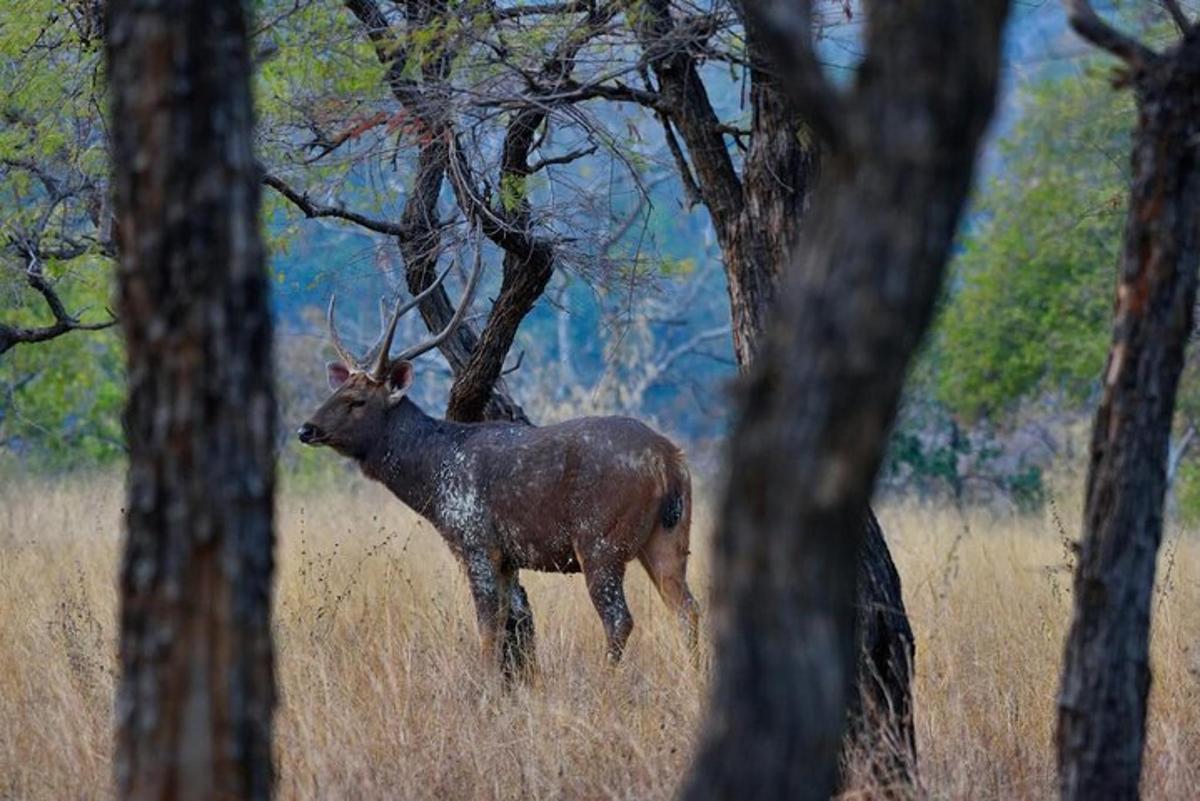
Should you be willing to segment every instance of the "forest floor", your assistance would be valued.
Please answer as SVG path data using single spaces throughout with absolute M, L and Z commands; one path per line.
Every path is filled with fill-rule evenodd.
M 676 628 L 638 567 L 629 572 L 628 592 L 636 623 L 625 663 L 613 671 L 604 663 L 602 631 L 578 576 L 525 576 L 537 623 L 540 675 L 535 685 L 508 691 L 479 669 L 473 616 L 465 583 L 435 532 L 377 487 L 350 478 L 339 492 L 281 494 L 276 631 L 281 698 L 276 728 L 281 799 L 669 799 L 687 766 L 702 708 L 707 672 L 692 668 Z M 916 709 L 922 798 L 937 799 L 1034 799 L 1054 797 L 1053 720 L 1055 691 L 1070 598 L 1069 538 L 1079 529 L 1064 501 L 1037 516 L 1001 517 L 914 505 L 884 505 L 879 514 L 904 581 L 905 598 L 917 638 Z M 101 799 L 109 796 L 121 483 L 106 477 L 66 482 L 5 481 L 0 488 L 0 799 Z M 1147 799 L 1193 799 L 1200 796 L 1200 535 L 1171 528 L 1163 550 L 1154 605 L 1153 682 L 1144 786 Z M 701 508 L 695 528 L 692 586 L 706 599 L 708 515 Z

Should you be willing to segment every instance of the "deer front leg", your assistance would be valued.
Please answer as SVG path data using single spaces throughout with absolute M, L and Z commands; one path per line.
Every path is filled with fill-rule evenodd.
M 503 658 L 503 667 L 506 678 L 513 678 L 517 677 L 528 680 L 532 678 L 536 671 L 536 656 L 534 623 L 531 609 L 524 589 L 519 582 L 519 572 L 515 569 L 508 569 L 504 574 L 509 602 L 504 635 Z
M 503 647 L 510 600 L 507 582 L 503 581 L 498 558 L 481 549 L 464 552 L 463 559 L 476 610 L 481 646 L 481 655 L 485 664 L 495 667 L 502 667 Z

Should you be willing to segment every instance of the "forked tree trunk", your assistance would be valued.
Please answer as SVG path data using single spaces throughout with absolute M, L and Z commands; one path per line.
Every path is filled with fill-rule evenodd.
M 1094 425 L 1086 489 L 1082 547 L 1076 572 L 1072 622 L 1066 645 L 1059 709 L 1057 740 L 1062 797 L 1073 801 L 1138 798 L 1144 745 L 1147 695 L 1150 687 L 1149 639 L 1156 560 L 1162 534 L 1170 430 L 1185 349 L 1192 327 L 1200 244 L 1200 35 L 1194 24 L 1179 44 L 1162 55 L 1130 59 L 1130 75 L 1137 100 L 1138 118 L 1133 140 L 1132 183 L 1118 287 L 1113 337 Z
M 685 799 L 828 799 L 836 786 L 846 712 L 852 701 L 859 663 L 857 594 L 864 543 L 863 515 L 896 411 L 908 364 L 929 322 L 970 180 L 977 148 L 993 107 L 1006 0 L 927 0 L 921 3 L 866 3 L 866 56 L 853 91 L 841 93 L 824 80 L 809 42 L 795 37 L 809 26 L 791 5 L 776 5 L 762 17 L 780 26 L 775 63 L 792 64 L 799 74 L 786 76 L 809 118 L 820 121 L 831 145 L 764 348 L 748 377 L 731 443 L 722 510 L 716 534 L 713 619 L 716 627 L 716 671 L 702 742 L 683 794 Z
M 787 79 L 776 76 L 770 66 L 769 35 L 752 15 L 743 14 L 750 68 L 751 123 L 749 145 L 740 176 L 736 173 L 716 115 L 708 98 L 693 55 L 677 35 L 669 0 L 651 0 L 638 33 L 672 111 L 664 115 L 670 142 L 677 132 L 691 160 L 676 159 L 687 193 L 708 208 L 720 244 L 729 297 L 732 339 L 739 372 L 749 372 L 763 344 L 768 321 L 820 168 L 821 148 L 817 136 L 786 91 Z M 864 532 L 872 546 L 863 551 L 859 606 L 865 622 L 861 642 L 863 707 L 856 706 L 854 737 L 847 742 L 849 752 L 873 751 L 888 743 L 888 754 L 871 761 L 880 781 L 904 781 L 915 761 L 915 737 L 911 715 L 911 670 L 915 656 L 914 643 L 902 598 L 900 581 L 881 531 L 868 507 Z M 896 667 L 902 653 L 905 668 Z
M 259 180 L 252 152 L 252 115 L 244 4 L 238 0 L 111 0 L 108 9 L 108 57 L 112 95 L 113 175 L 119 236 L 119 308 L 127 349 L 129 396 L 124 416 L 129 452 L 124 551 L 120 582 L 120 674 L 116 705 L 116 796 L 122 799 L 268 799 L 273 785 L 271 737 L 275 690 L 271 631 L 275 412 L 267 283 L 259 234 Z

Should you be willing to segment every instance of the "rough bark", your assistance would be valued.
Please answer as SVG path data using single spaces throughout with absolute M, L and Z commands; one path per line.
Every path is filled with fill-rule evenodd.
M 1083 537 L 1075 577 L 1072 622 L 1066 643 L 1057 730 L 1058 762 L 1062 799 L 1137 799 L 1145 738 L 1146 704 L 1151 678 L 1148 649 L 1157 552 L 1161 541 L 1170 434 L 1178 384 L 1192 322 L 1200 247 L 1200 163 L 1196 144 L 1200 139 L 1200 33 L 1193 24 L 1178 44 L 1160 55 L 1123 41 L 1110 28 L 1087 29 L 1098 21 L 1077 14 L 1073 21 L 1084 36 L 1125 58 L 1138 109 L 1132 156 L 1132 182 L 1117 291 L 1113 336 L 1094 424 L 1086 486 Z
M 765 336 L 767 321 L 820 168 L 820 142 L 793 101 L 783 92 L 781 78 L 769 62 L 769 32 L 743 12 L 750 69 L 751 126 L 749 142 L 740 177 L 736 172 L 722 131 L 686 41 L 680 40 L 668 0 L 655 0 L 639 34 L 666 101 L 669 136 L 678 129 L 692 163 L 678 157 L 681 178 L 694 184 L 697 199 L 709 208 L 721 248 L 730 302 L 732 338 L 739 372 L 748 373 Z M 858 753 L 875 746 L 890 746 L 886 756 L 875 761 L 881 781 L 894 782 L 901 772 L 907 775 L 915 758 L 915 737 L 911 715 L 911 668 L 914 658 L 914 644 L 902 598 L 900 579 L 874 517 L 868 508 L 864 533 L 873 546 L 864 550 L 859 605 L 870 624 L 861 629 L 862 690 L 868 717 L 859 719 L 848 747 Z M 903 651 L 907 668 L 897 671 L 891 659 Z M 898 759 L 896 744 L 903 744 L 903 760 Z M 872 615 L 870 611 L 883 609 L 890 613 Z
M 912 786 L 916 764 L 916 747 L 913 717 L 912 679 L 915 662 L 915 639 L 908 620 L 901 592 L 901 581 L 880 526 L 873 512 L 869 508 L 865 519 L 863 549 L 860 558 L 857 592 L 858 621 L 857 650 L 860 655 L 856 687 L 851 688 L 848 700 L 848 735 L 843 744 L 843 768 L 850 759 L 869 770 L 873 782 L 891 794 L 902 795 Z
M 123 799 L 268 799 L 273 785 L 271 739 L 275 686 L 270 625 L 273 563 L 274 406 L 268 286 L 259 234 L 259 178 L 253 157 L 250 71 L 243 4 L 235 0 L 164 0 L 155 4 L 117 0 L 109 4 L 108 52 L 112 91 L 113 177 L 119 236 L 119 311 L 127 348 L 129 395 L 124 420 L 129 452 L 125 547 L 120 580 L 120 678 L 116 697 L 116 794 Z
M 820 92 L 805 97 L 814 116 L 835 126 L 818 185 L 764 345 L 743 389 L 728 459 L 728 474 L 716 536 L 713 615 L 717 655 L 709 713 L 683 798 L 827 799 L 836 787 L 844 725 L 859 667 L 856 601 L 865 532 L 862 517 L 895 414 L 907 367 L 930 318 L 970 180 L 979 141 L 992 112 L 998 67 L 1000 33 L 1008 6 L 1003 0 L 933 0 L 923 3 L 869 3 L 866 8 L 866 56 L 852 92 L 842 95 L 815 72 L 793 77 L 799 81 L 820 82 Z M 776 6 L 768 17 L 775 24 L 792 10 Z M 787 30 L 807 32 L 806 17 Z M 792 39 L 795 49 L 812 50 L 808 42 Z

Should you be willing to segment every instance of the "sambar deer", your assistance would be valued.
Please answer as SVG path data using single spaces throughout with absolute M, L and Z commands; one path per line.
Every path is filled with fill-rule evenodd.
M 334 321 L 335 298 L 331 297 L 326 323 L 339 360 L 326 365 L 332 395 L 297 432 L 305 445 L 326 446 L 357 462 L 365 475 L 384 484 L 398 498 L 437 529 L 464 568 L 474 600 L 485 660 L 502 663 L 509 605 L 525 603 L 516 580 L 520 569 L 566 573 L 583 572 L 591 599 L 606 629 L 608 659 L 618 662 L 634 624 L 622 588 L 627 562 L 639 559 L 667 606 L 679 616 L 694 654 L 699 611 L 686 582 L 691 505 L 690 477 L 683 454 L 673 443 L 636 420 L 625 417 L 588 417 L 540 427 L 504 422 L 461 423 L 432 418 L 407 397 L 414 380 L 413 360 L 443 342 L 461 321 L 472 300 L 481 270 L 478 251 L 462 302 L 443 331 L 393 358 L 389 355 L 398 320 L 437 288 L 451 268 L 405 305 L 398 302 L 379 339 L 361 362 L 343 345 Z

